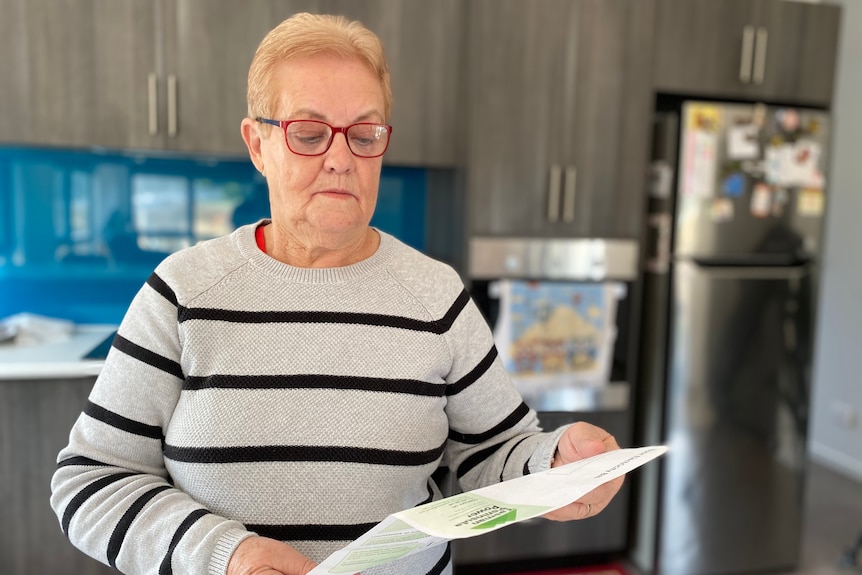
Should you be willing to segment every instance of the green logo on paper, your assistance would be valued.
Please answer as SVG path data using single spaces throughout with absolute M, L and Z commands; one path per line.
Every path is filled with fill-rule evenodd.
M 488 521 L 479 524 L 472 527 L 472 529 L 490 529 L 516 520 L 517 513 L 515 509 L 511 509 L 506 512 Z

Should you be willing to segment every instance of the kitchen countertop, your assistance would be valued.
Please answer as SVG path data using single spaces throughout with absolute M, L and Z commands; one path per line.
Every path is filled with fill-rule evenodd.
M 0 344 L 0 380 L 43 379 L 84 377 L 98 375 L 104 363 L 104 359 L 85 359 L 86 355 L 116 331 L 116 326 L 100 325 L 78 325 L 70 335 L 51 339 L 40 343 L 19 343 L 15 341 Z

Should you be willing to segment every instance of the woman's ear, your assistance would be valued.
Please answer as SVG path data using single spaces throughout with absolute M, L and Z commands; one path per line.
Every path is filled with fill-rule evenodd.
M 242 137 L 249 151 L 250 159 L 260 173 L 265 174 L 265 168 L 261 148 L 261 138 L 257 122 L 249 118 L 243 118 L 241 125 L 241 131 Z

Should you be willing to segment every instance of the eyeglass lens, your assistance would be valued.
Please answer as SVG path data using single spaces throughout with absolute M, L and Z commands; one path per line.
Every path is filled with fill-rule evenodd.
M 314 121 L 293 121 L 287 127 L 286 132 L 287 146 L 295 153 L 305 155 L 320 155 L 327 151 L 333 139 L 331 127 L 325 123 Z M 348 127 L 345 134 L 349 148 L 356 156 L 365 157 L 374 157 L 383 154 L 388 144 L 389 132 L 385 125 L 366 123 L 352 125 Z

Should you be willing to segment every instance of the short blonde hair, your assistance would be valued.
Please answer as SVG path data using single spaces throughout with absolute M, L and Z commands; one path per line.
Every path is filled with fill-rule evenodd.
M 266 35 L 256 51 L 249 70 L 247 98 L 249 118 L 272 117 L 277 103 L 277 95 L 270 88 L 272 72 L 277 63 L 300 57 L 329 54 L 347 58 L 358 58 L 379 80 L 383 91 L 385 122 L 389 119 L 392 101 L 389 69 L 385 59 L 382 43 L 377 36 L 358 21 L 350 21 L 341 16 L 298 13 L 285 20 Z

